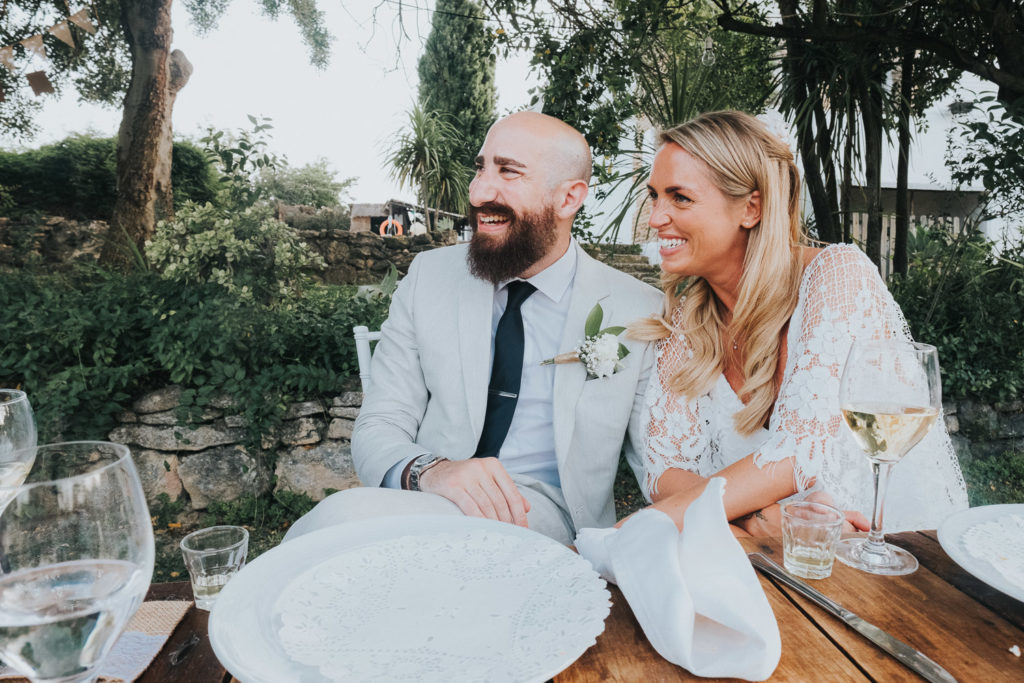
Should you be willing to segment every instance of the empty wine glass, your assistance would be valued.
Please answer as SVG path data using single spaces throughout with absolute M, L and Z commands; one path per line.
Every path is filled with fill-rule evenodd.
M 35 449 L 35 460 L 23 485 L 15 491 L 7 487 L 9 502 L 0 515 L 0 660 L 37 683 L 75 683 L 94 680 L 102 663 L 127 622 L 140 605 L 151 580 L 154 563 L 154 541 L 150 519 L 142 488 L 128 448 L 120 444 L 84 441 L 41 446 Z
M 0 488 L 9 487 L 16 487 L 22 483 L 32 464 L 33 449 L 37 442 L 37 434 L 35 421 L 32 409 L 25 392 L 12 389 L 0 389 Z M 4 496 L 0 493 L 0 512 L 6 501 Z
M 840 385 L 840 408 L 846 423 L 871 463 L 875 492 L 870 532 L 866 538 L 851 538 L 840 541 L 836 557 L 846 564 L 869 573 L 888 575 L 910 574 L 918 568 L 918 562 L 910 552 L 884 542 L 883 529 L 884 504 L 889 476 L 894 465 L 924 437 L 941 412 L 941 384 L 936 347 L 925 344 L 889 339 L 854 342 L 847 358 Z

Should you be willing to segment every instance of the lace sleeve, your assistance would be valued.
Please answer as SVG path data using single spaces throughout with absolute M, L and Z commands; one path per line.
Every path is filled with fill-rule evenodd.
M 668 389 L 667 385 L 674 370 L 682 365 L 692 354 L 685 338 L 679 334 L 674 334 L 658 343 L 656 351 L 657 376 L 652 378 L 647 390 L 646 407 L 648 414 L 648 425 L 644 442 L 644 493 L 649 502 L 656 489 L 657 481 L 666 470 L 672 467 L 697 472 L 702 458 L 708 447 L 706 408 L 701 398 L 690 400 Z
M 802 282 L 799 301 L 791 323 L 787 361 L 782 385 L 769 425 L 770 438 L 753 457 L 758 467 L 793 456 L 797 490 L 803 491 L 814 485 L 826 462 L 831 462 L 841 424 L 839 388 L 843 365 L 853 340 L 891 336 L 909 339 L 909 332 L 901 313 L 881 279 L 873 263 L 855 246 L 844 245 L 827 248 L 812 261 Z

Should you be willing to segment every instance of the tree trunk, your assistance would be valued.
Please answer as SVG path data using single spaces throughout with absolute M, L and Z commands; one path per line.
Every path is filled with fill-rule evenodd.
M 853 153 L 856 137 L 856 121 L 854 107 L 850 106 L 845 118 L 847 129 L 845 140 L 842 170 L 841 191 L 841 202 L 840 209 L 842 220 L 842 242 L 847 243 L 852 243 L 852 195 Z
M 804 180 L 812 205 L 819 239 L 827 242 L 834 241 L 837 233 L 835 219 L 822 176 L 822 163 L 817 153 L 814 134 L 813 117 L 805 117 L 797 125 L 797 142 L 804 173 Z M 801 96 L 805 101 L 811 96 L 806 80 L 797 65 L 803 53 L 802 44 L 797 40 L 786 40 L 787 58 L 784 62 L 788 77 L 797 82 Z M 798 22 L 796 0 L 778 0 L 783 25 L 792 25 Z M 822 106 L 819 101 L 815 106 Z
M 870 79 L 862 95 L 862 112 L 865 148 L 865 179 L 867 187 L 868 214 L 866 252 L 868 257 L 882 270 L 881 236 L 882 232 L 881 170 L 882 160 L 883 122 L 882 95 L 876 79 Z
M 904 49 L 902 54 L 898 122 L 898 157 L 896 203 L 896 219 L 893 249 L 893 272 L 905 276 L 908 268 L 909 205 L 908 177 L 911 134 L 911 100 L 913 88 L 914 50 Z
M 171 23 L 171 0 L 122 0 L 121 20 L 132 58 L 132 76 L 124 101 L 124 112 L 118 135 L 117 154 L 117 195 L 107 239 L 101 255 L 103 263 L 127 269 L 144 262 L 144 243 L 154 232 L 156 221 L 173 217 L 173 196 L 171 184 L 172 142 L 171 116 L 176 93 L 186 84 L 193 68 L 181 51 L 170 51 L 173 34 Z
M 824 241 L 837 242 L 841 241 L 841 235 L 837 221 L 839 216 L 838 183 L 832 145 L 832 127 L 834 123 L 834 113 L 831 124 L 826 116 L 824 104 L 820 99 L 815 103 L 816 139 L 817 152 L 822 168 L 822 175 L 830 213 L 834 218 L 832 222 L 833 234 L 826 237 Z

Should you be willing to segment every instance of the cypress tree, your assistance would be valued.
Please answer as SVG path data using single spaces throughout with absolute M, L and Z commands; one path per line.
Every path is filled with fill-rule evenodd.
M 495 61 L 492 37 L 484 26 L 482 10 L 479 5 L 471 0 L 438 0 L 424 52 L 418 63 L 419 81 L 419 102 L 424 109 L 440 112 L 460 132 L 462 139 L 457 151 L 457 161 L 470 167 L 482 144 L 487 131 L 496 118 Z

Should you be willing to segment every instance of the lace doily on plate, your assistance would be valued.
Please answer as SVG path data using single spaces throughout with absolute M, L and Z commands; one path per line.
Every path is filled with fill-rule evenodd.
M 1016 515 L 1005 515 L 971 527 L 963 534 L 963 545 L 969 554 L 992 565 L 1006 580 L 1018 587 L 1024 588 L 1024 517 Z
M 511 681 L 544 680 L 579 657 L 603 630 L 611 603 L 604 583 L 585 560 L 548 539 L 502 533 L 492 530 L 474 530 L 465 532 L 428 534 L 383 540 L 336 555 L 295 577 L 282 592 L 273 609 L 279 620 L 279 641 L 290 659 L 316 668 L 328 680 Z

